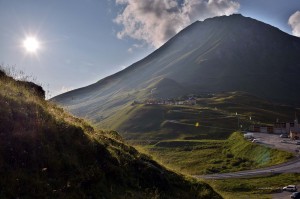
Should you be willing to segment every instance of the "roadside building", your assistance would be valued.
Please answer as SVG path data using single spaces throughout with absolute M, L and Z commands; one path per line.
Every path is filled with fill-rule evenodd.
M 253 132 L 268 133 L 272 133 L 274 132 L 273 128 L 274 130 L 273 126 L 265 125 L 261 126 L 257 125 L 251 125 L 250 127 L 250 131 Z
M 296 132 L 300 131 L 300 126 L 297 119 L 295 119 L 294 122 L 290 122 L 282 123 L 276 122 L 274 125 L 274 133 L 279 134 L 283 134 L 287 133 L 287 134 L 291 132 L 289 131 L 296 131 Z
M 297 137 L 299 138 L 300 130 L 300 125 L 297 118 L 293 121 L 295 122 L 290 122 L 282 123 L 276 122 L 274 125 L 274 133 L 279 134 L 290 134 L 291 139 L 292 138 Z
M 289 134 L 292 139 L 299 139 L 300 137 L 300 125 L 297 118 L 296 120 L 295 118 L 294 122 L 275 122 L 273 126 L 263 125 L 251 125 L 250 127 L 250 131 L 255 132 L 267 133 L 282 134 Z
M 295 131 L 290 131 L 290 138 L 294 140 L 298 140 L 300 137 L 300 132 L 298 131 L 299 132 Z
M 288 131 L 290 127 L 290 123 L 288 123 L 276 122 L 274 125 L 274 133 L 277 134 L 286 134 L 290 131 Z
M 298 140 L 300 137 L 300 124 L 298 123 L 298 119 L 294 119 L 296 120 L 294 121 L 293 125 L 290 126 L 289 135 L 290 133 L 290 138 L 294 140 Z

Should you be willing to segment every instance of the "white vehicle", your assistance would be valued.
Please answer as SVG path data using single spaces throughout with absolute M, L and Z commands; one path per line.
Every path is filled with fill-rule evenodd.
M 253 138 L 252 143 L 261 143 L 261 140 L 259 139 L 254 139 Z
M 283 191 L 289 191 L 293 192 L 297 191 L 297 189 L 296 185 L 290 185 L 283 187 Z
M 249 139 L 253 138 L 254 134 L 252 133 L 248 133 L 244 134 L 244 136 L 245 139 Z
M 281 133 L 280 138 L 288 138 L 289 137 L 288 134 L 282 134 Z

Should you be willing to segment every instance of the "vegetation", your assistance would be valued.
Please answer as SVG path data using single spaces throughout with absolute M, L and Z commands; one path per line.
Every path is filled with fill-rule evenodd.
M 70 115 L 62 109 L 44 100 L 44 96 L 40 95 L 38 86 L 28 82 L 16 81 L 0 70 L 0 176 L 0 198 L 122 198 L 221 198 L 206 184 L 186 179 L 182 176 L 167 170 L 147 156 L 140 153 L 132 147 L 123 143 L 122 139 L 116 132 L 96 130 L 86 122 Z
M 223 140 L 228 138 L 232 132 L 238 129 L 248 130 L 251 124 L 266 124 L 271 125 L 278 120 L 283 122 L 295 120 L 295 113 L 300 116 L 300 111 L 292 106 L 282 105 L 270 102 L 264 99 L 242 92 L 228 92 L 218 94 L 203 96 L 197 96 L 197 105 L 170 105 L 148 104 L 129 104 L 124 108 L 119 110 L 112 116 L 101 121 L 93 121 L 96 126 L 108 128 L 117 130 L 127 140 L 136 144 L 146 144 L 153 143 L 164 140 L 199 140 L 206 139 Z M 194 125 L 199 122 L 199 126 Z
M 271 194 L 277 193 L 281 191 L 282 187 L 286 186 L 289 184 L 295 184 L 299 183 L 300 179 L 300 174 L 275 174 L 270 176 L 264 176 L 248 178 L 229 179 L 217 180 L 209 180 L 205 181 L 211 185 L 226 199 L 236 198 L 263 199 L 270 199 L 272 198 Z
M 278 164 L 285 162 L 294 156 L 290 153 L 285 151 L 281 151 L 277 149 L 274 149 L 267 147 L 261 145 L 255 144 L 244 139 L 242 134 L 237 132 L 234 132 L 230 137 L 227 142 L 228 149 L 227 151 L 227 155 L 232 154 L 240 158 L 247 158 L 252 161 L 256 163 L 259 167 L 264 166 L 268 166 Z
M 270 148 L 250 142 L 244 139 L 241 133 L 235 132 L 226 140 L 185 140 L 163 141 L 158 142 L 157 144 L 145 146 L 140 146 L 139 149 L 143 150 L 152 155 L 154 159 L 170 168 L 183 173 L 193 175 L 198 174 L 221 173 L 251 169 L 269 166 L 285 162 L 294 156 L 290 153 Z

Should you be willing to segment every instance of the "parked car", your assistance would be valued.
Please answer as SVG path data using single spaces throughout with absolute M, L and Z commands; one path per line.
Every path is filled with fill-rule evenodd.
M 294 199 L 300 199 L 300 192 L 294 192 L 293 195 L 292 193 L 290 197 Z
M 280 138 L 288 138 L 289 137 L 288 134 L 282 134 L 281 133 Z
M 297 189 L 296 185 L 290 185 L 283 187 L 283 191 L 289 191 L 293 192 L 297 191 Z
M 261 143 L 261 140 L 257 139 L 253 139 L 252 142 L 255 143 Z
M 296 145 L 300 145 L 300 141 L 299 140 L 296 144 Z

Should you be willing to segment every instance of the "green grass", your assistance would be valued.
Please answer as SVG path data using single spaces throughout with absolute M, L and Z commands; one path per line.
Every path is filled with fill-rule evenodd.
M 196 140 L 201 139 L 226 139 L 232 131 L 237 127 L 237 118 L 224 114 L 221 112 L 208 108 L 197 106 L 192 107 L 188 106 L 151 105 L 130 105 L 125 108 L 120 110 L 113 116 L 98 124 L 99 126 L 103 125 L 107 128 L 115 129 L 119 132 L 128 140 L 157 140 L 180 139 Z M 194 125 L 196 122 L 200 122 L 200 126 L 196 128 Z M 178 121 L 178 123 L 171 123 L 172 120 Z
M 206 182 L 213 186 L 225 199 L 237 198 L 262 199 L 271 199 L 273 194 L 279 191 L 283 187 L 289 184 L 296 184 L 296 185 L 300 183 L 300 174 L 282 174 L 278 175 L 266 176 L 247 178 L 230 179 L 216 180 L 206 180 Z
M 272 124 L 278 119 L 281 121 L 294 121 L 295 112 L 298 113 L 298 110 L 291 106 L 287 106 L 273 103 L 261 98 L 241 92 L 228 92 L 228 93 L 215 94 L 213 97 L 197 97 L 197 106 L 169 105 L 145 105 L 140 104 L 132 105 L 129 103 L 118 110 L 111 116 L 103 119 L 102 121 L 94 121 L 97 126 L 117 130 L 127 140 L 136 141 L 140 144 L 142 140 L 146 142 L 150 141 L 174 140 L 178 139 L 193 140 L 209 139 L 222 140 L 227 139 L 233 131 L 237 130 L 238 122 L 238 118 L 243 130 L 247 130 L 251 124 Z M 199 122 L 200 126 L 196 128 L 194 124 Z M 237 111 L 238 117 L 235 115 Z M 176 123 L 169 121 L 176 121 Z
M 0 198 L 122 198 L 220 198 L 207 184 L 187 179 L 183 176 L 168 170 L 154 161 L 146 155 L 140 153 L 133 147 L 124 143 L 120 135 L 113 131 L 104 131 L 95 129 L 85 121 L 69 114 L 59 107 L 46 101 L 24 82 L 17 82 L 12 78 L 7 76 L 0 71 L 0 177 Z
M 208 141 L 205 140 L 201 141 L 184 141 L 164 142 L 160 142 L 156 145 L 143 147 L 144 150 L 149 154 L 157 161 L 166 166 L 181 173 L 189 174 L 193 174 L 206 173 L 207 168 L 214 165 L 214 160 L 222 159 L 222 154 L 219 153 L 222 152 L 222 145 L 223 141 Z M 183 143 L 185 144 L 182 146 L 178 146 L 180 145 Z
M 242 134 L 237 132 L 234 132 L 230 137 L 227 142 L 228 148 L 228 153 L 232 153 L 236 156 L 243 158 L 247 158 L 250 160 L 255 162 L 259 167 L 264 166 L 268 166 L 282 163 L 287 161 L 293 157 L 291 153 L 275 149 L 252 143 L 244 139 Z
M 241 133 L 235 132 L 226 140 L 181 140 L 161 141 L 153 145 L 139 146 L 138 149 L 142 150 L 151 155 L 154 159 L 170 168 L 179 172 L 191 175 L 217 173 L 222 173 L 259 168 L 282 163 L 287 161 L 294 156 L 287 152 L 269 148 L 248 141 L 244 139 Z

